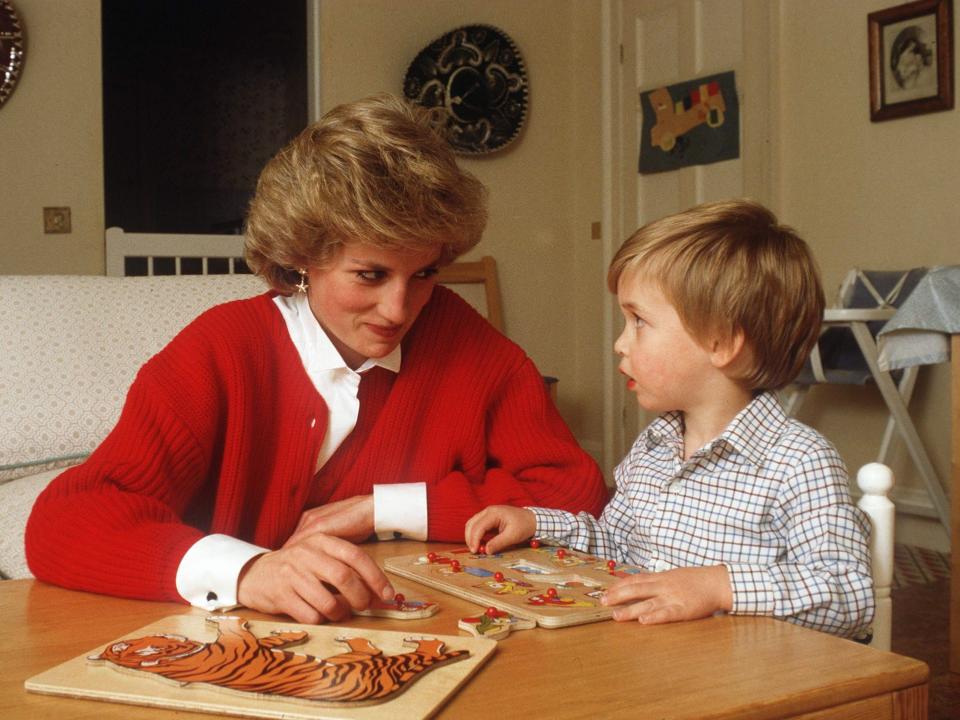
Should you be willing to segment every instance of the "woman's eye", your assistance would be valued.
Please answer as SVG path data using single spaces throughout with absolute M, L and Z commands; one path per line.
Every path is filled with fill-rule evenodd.
M 438 273 L 438 268 L 433 267 L 422 270 L 415 274 L 415 277 L 422 279 L 427 279 L 434 276 Z
M 635 329 L 639 329 L 645 326 L 645 321 L 640 317 L 634 314 L 633 319 Z
M 369 270 L 367 271 L 356 271 L 355 273 L 358 278 L 364 281 L 371 282 L 375 282 L 381 280 L 385 275 L 384 271 Z

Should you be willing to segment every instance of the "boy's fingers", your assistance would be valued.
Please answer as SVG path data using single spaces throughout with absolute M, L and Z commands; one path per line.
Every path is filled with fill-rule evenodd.
M 610 586 L 604 597 L 604 604 L 611 606 L 616 605 L 622 605 L 634 601 L 643 600 L 655 596 L 657 592 L 657 578 L 652 574 L 641 574 L 620 580 Z

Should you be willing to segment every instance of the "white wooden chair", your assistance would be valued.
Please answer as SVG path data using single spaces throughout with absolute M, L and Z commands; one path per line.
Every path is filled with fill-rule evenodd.
M 857 484 L 862 494 L 857 506 L 870 517 L 872 527 L 870 546 L 876 610 L 872 628 L 872 637 L 868 644 L 877 649 L 889 651 L 891 646 L 892 614 L 891 590 L 894 566 L 894 533 L 895 507 L 888 495 L 894 484 L 893 474 L 888 466 L 875 462 L 862 466 L 857 474 Z

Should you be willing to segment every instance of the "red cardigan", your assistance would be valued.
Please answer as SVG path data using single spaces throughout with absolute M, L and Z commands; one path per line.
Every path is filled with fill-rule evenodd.
M 270 294 L 224 304 L 205 312 L 143 366 L 131 387 L 117 425 L 86 462 L 59 475 L 37 499 L 25 531 L 29 567 L 38 578 L 70 588 L 145 599 L 179 601 L 174 575 L 185 552 L 206 533 L 223 533 L 272 549 L 289 538 L 304 508 L 371 492 L 374 484 L 426 481 L 430 540 L 462 542 L 465 520 L 488 504 L 538 505 L 599 514 L 607 498 L 599 468 L 578 445 L 549 399 L 537 369 L 519 347 L 501 335 L 454 293 L 439 286 L 404 340 L 402 370 L 396 375 L 378 367 L 366 373 L 360 387 L 360 413 L 356 428 L 315 477 L 314 469 L 326 428 L 327 408 L 307 375 Z

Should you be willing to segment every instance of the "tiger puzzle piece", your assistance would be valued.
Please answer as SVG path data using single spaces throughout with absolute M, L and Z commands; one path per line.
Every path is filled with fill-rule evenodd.
M 386 656 L 364 637 L 338 637 L 337 641 L 346 644 L 350 650 L 323 658 L 281 649 L 304 642 L 310 637 L 306 631 L 275 631 L 266 637 L 257 637 L 248 629 L 246 619 L 234 616 L 209 616 L 206 621 L 218 625 L 218 636 L 213 642 L 200 642 L 181 635 L 161 634 L 122 640 L 112 643 L 99 654 L 88 658 L 91 662 L 107 664 L 111 667 L 156 675 L 183 685 L 204 684 L 235 691 L 337 704 L 360 705 L 382 702 L 405 690 L 425 673 L 443 665 L 468 658 L 470 654 L 467 650 L 444 651 L 444 642 L 431 638 L 409 639 L 406 644 L 416 644 L 414 651 Z
M 354 610 L 355 615 L 406 620 L 426 618 L 436 614 L 440 608 L 438 602 L 408 599 L 402 593 L 397 593 L 392 601 L 384 601 L 376 598 L 366 610 Z
M 498 640 L 505 638 L 514 630 L 533 629 L 536 625 L 535 621 L 519 617 L 490 606 L 482 615 L 462 618 L 458 621 L 459 628 L 475 636 Z
M 157 619 L 144 627 L 127 632 L 28 678 L 23 685 L 29 693 L 219 715 L 292 720 L 347 718 L 354 720 L 424 720 L 435 715 L 441 706 L 452 698 L 496 652 L 496 641 L 462 634 L 429 636 L 395 630 L 286 623 L 264 620 L 208 622 L 204 614 L 184 612 Z M 233 689 L 200 681 L 165 677 L 159 671 L 173 663 L 189 677 L 188 661 L 196 672 L 206 667 L 216 674 L 215 658 L 230 645 L 244 664 L 234 675 L 256 685 L 279 655 L 286 656 L 287 681 L 306 686 L 315 673 L 341 679 L 342 695 L 363 695 L 382 680 L 386 694 L 381 698 L 374 696 L 366 700 L 328 700 Z M 126 650 L 130 660 L 148 663 L 145 669 L 121 667 L 105 659 L 89 660 L 120 644 L 135 645 Z M 174 646 L 169 653 L 161 652 L 167 645 Z

